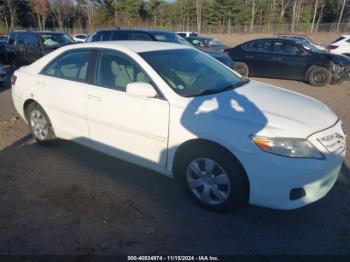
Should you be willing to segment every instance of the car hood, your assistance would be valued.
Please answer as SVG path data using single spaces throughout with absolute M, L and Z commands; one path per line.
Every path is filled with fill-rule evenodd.
M 313 133 L 329 127 L 339 119 L 329 107 L 317 100 L 307 96 L 281 88 L 255 81 L 250 81 L 249 83 L 239 88 L 232 90 L 207 96 L 195 97 L 191 104 L 196 106 L 198 112 L 210 112 L 214 114 L 219 121 L 234 121 L 240 125 L 252 134 L 257 134 L 266 136 L 306 138 Z
M 346 55 L 341 55 L 328 53 L 327 55 L 334 61 L 339 64 L 345 66 L 349 66 L 350 64 L 350 57 L 344 56 Z

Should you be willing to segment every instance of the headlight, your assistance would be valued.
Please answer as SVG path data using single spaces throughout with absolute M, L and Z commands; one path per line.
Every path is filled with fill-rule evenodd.
M 255 144 L 263 150 L 270 153 L 282 156 L 297 158 L 307 158 L 324 159 L 324 155 L 308 141 L 304 139 L 294 138 L 277 138 L 258 136 L 253 135 L 251 137 Z

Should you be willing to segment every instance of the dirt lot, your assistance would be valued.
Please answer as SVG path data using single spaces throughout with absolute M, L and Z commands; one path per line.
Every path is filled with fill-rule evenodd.
M 0 254 L 205 254 L 350 254 L 350 152 L 336 185 L 325 198 L 304 208 L 292 211 L 278 211 L 255 207 L 247 207 L 238 212 L 223 214 L 211 213 L 198 207 L 192 203 L 177 183 L 156 173 L 104 155 L 67 141 L 61 141 L 53 147 L 42 147 L 33 142 L 25 125 L 15 112 L 11 101 L 10 90 L 0 89 Z M 315 88 L 300 82 L 268 79 L 258 79 L 312 96 L 328 104 L 342 119 L 350 130 L 350 83 L 322 88 Z

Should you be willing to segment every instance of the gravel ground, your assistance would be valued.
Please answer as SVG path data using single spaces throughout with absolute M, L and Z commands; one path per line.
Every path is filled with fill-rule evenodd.
M 23 121 L 17 117 L 12 104 L 10 90 L 0 89 L 0 254 L 213 254 L 350 254 L 350 156 L 349 152 L 341 174 L 335 186 L 327 196 L 318 202 L 294 211 L 279 211 L 249 206 L 239 211 L 222 214 L 211 213 L 195 205 L 174 181 L 156 173 L 104 155 L 78 145 L 62 140 L 52 147 L 42 147 L 33 142 Z M 258 79 L 312 96 L 328 104 L 345 122 L 350 130 L 350 82 L 337 86 L 329 86 L 322 88 L 315 88 L 300 82 L 268 79 Z

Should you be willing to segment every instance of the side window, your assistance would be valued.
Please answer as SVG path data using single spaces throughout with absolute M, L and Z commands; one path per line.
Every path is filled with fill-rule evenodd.
M 28 47 L 37 47 L 38 45 L 38 39 L 36 35 L 31 33 L 28 33 L 26 37 L 26 42 Z
M 96 74 L 96 84 L 100 86 L 111 88 L 120 91 L 126 91 L 127 84 L 134 82 L 142 82 L 151 83 L 150 79 L 146 75 L 134 62 L 127 58 L 117 53 L 110 51 L 102 51 L 100 55 L 98 60 L 98 64 Z
M 82 81 L 86 80 L 87 74 L 88 61 L 90 60 L 91 51 L 77 51 L 75 52 L 71 52 L 60 57 L 51 62 L 43 71 L 43 74 L 71 80 Z
M 111 37 L 113 32 L 111 31 L 104 31 L 100 33 L 100 36 L 98 40 L 96 41 L 107 41 L 111 40 Z
M 16 46 L 17 45 L 23 47 L 25 46 L 26 40 L 26 34 L 24 33 L 21 33 L 17 34 Z
M 286 55 L 297 55 L 301 54 L 301 50 L 296 46 L 285 42 L 274 42 L 274 53 Z
M 16 33 L 11 33 L 8 39 L 8 45 L 14 45 L 15 43 L 16 37 Z
M 151 41 L 153 40 L 148 34 L 144 33 L 132 33 L 131 36 L 131 40 L 147 41 Z
M 131 39 L 128 37 L 130 37 L 128 32 L 121 32 L 115 31 L 117 32 L 114 32 L 111 40 L 127 40 Z
M 249 51 L 258 52 L 271 52 L 271 41 L 255 41 L 250 43 L 250 47 Z

